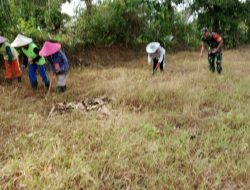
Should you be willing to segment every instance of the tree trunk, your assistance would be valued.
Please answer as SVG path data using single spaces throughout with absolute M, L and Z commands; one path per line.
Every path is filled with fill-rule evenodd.
M 93 5 L 92 4 L 92 0 L 84 0 L 86 7 L 86 11 L 88 15 L 89 13 L 90 15 L 91 11 Z

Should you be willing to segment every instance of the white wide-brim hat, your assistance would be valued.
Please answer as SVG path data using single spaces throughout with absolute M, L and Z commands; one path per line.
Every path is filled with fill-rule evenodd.
M 0 36 L 0 44 L 4 43 L 6 40 L 7 39 L 2 36 Z
M 160 47 L 160 43 L 158 42 L 152 42 L 148 44 L 146 48 L 146 52 L 150 54 L 153 53 L 155 53 L 158 48 Z
M 19 33 L 15 39 L 11 44 L 12 47 L 21 47 L 29 44 L 33 41 L 32 39 L 20 34 Z

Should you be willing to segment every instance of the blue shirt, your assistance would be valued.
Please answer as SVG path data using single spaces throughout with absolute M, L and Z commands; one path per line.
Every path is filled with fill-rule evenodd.
M 47 57 L 49 63 L 50 69 L 51 71 L 56 72 L 55 68 L 55 64 L 58 63 L 60 66 L 59 74 L 60 73 L 66 74 L 68 72 L 69 68 L 68 60 L 65 54 L 62 50 L 61 50 L 56 53 L 52 55 Z

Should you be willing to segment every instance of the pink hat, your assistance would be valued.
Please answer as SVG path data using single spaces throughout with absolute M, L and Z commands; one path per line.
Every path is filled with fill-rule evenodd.
M 4 43 L 6 40 L 7 39 L 1 36 L 0 37 L 0 44 Z
M 61 49 L 61 44 L 59 43 L 55 43 L 47 41 L 43 44 L 43 46 L 39 53 L 40 56 L 47 57 L 57 52 Z

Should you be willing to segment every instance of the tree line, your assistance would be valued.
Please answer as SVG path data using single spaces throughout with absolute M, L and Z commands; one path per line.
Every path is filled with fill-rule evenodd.
M 60 41 L 73 49 L 77 46 L 109 45 L 114 44 L 123 44 L 127 45 L 142 44 L 152 41 L 158 41 L 166 47 L 176 46 L 182 48 L 197 47 L 200 43 L 200 29 L 206 25 L 212 31 L 220 33 L 223 37 L 226 47 L 231 48 L 250 42 L 250 0 L 151 0 L 100 0 L 94 3 L 92 0 L 83 0 L 85 7 L 77 12 L 76 16 L 72 18 L 65 14 L 61 13 L 61 8 L 62 4 L 69 0 L 0 0 L 0 29 L 1 27 L 0 35 L 13 39 L 17 33 L 22 33 L 35 39 L 41 41 L 50 38 Z M 185 8 L 179 9 L 180 4 Z

